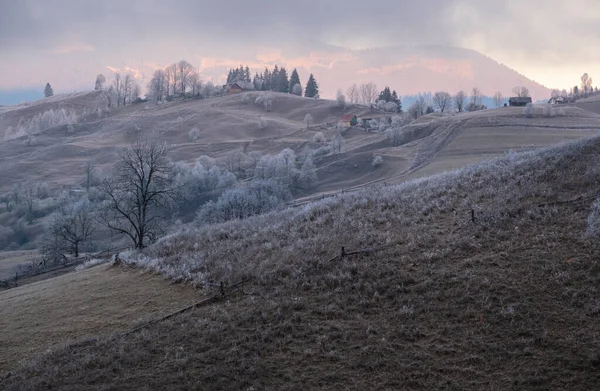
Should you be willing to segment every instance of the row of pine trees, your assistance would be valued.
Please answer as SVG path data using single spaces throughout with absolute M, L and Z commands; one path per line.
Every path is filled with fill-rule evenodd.
M 262 74 L 256 73 L 251 80 L 249 67 L 241 65 L 238 68 L 230 69 L 227 79 L 227 84 L 237 83 L 244 87 L 250 84 L 252 88 L 258 91 L 270 91 L 295 94 L 295 95 L 309 97 L 319 97 L 319 86 L 313 74 L 311 73 L 304 89 L 303 89 L 297 69 L 294 69 L 288 77 L 288 72 L 285 67 L 279 67 L 277 64 L 272 70 L 267 67 Z

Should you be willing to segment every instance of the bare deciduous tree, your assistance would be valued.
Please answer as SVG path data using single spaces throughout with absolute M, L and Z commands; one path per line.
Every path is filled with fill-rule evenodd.
M 369 105 L 375 102 L 379 94 L 377 88 L 376 84 L 371 82 L 362 84 L 359 88 L 360 99 L 363 104 Z
M 50 223 L 49 232 L 54 238 L 53 243 L 57 239 L 65 242 L 64 248 L 68 248 L 75 257 L 79 256 L 80 245 L 91 237 L 96 229 L 96 222 L 93 215 L 91 205 L 87 202 L 81 202 L 73 205 L 72 200 L 65 200 L 52 217 Z
M 501 92 L 500 93 L 499 91 L 494 94 L 493 99 L 495 106 L 498 107 L 502 106 L 503 102 L 504 102 L 504 98 Z
M 452 102 L 452 98 L 449 93 L 441 91 L 440 92 L 436 92 L 433 97 L 433 100 L 434 104 L 442 113 L 449 108 Z
M 99 91 L 104 89 L 104 85 L 106 81 L 106 79 L 104 75 L 102 74 L 98 74 L 95 83 L 95 87 L 94 89 Z
M 523 86 L 515 86 L 512 90 L 516 97 L 530 97 L 529 89 L 527 87 Z
M 159 69 L 154 72 L 152 77 L 148 84 L 148 95 L 154 99 L 157 103 L 162 101 L 164 97 L 168 92 L 168 80 L 165 70 Z
M 346 98 L 341 89 L 338 89 L 336 97 L 336 106 L 340 108 L 345 108 L 346 104 Z
M 415 102 L 409 107 L 408 111 L 414 119 L 416 119 L 425 114 L 427 108 L 427 104 L 424 97 L 420 94 L 419 96 Z
M 581 77 L 581 89 L 586 97 L 587 97 L 588 92 L 592 91 L 592 78 L 586 73 L 584 73 Z
M 355 104 L 359 103 L 360 95 L 358 86 L 354 83 L 352 86 L 348 88 L 347 93 L 346 92 L 349 101 L 351 104 Z
M 464 109 L 464 107 L 466 99 L 466 93 L 461 90 L 456 93 L 456 94 L 453 99 L 454 99 L 454 104 L 458 112 L 462 112 Z
M 180 93 L 185 94 L 187 89 L 190 87 L 190 75 L 194 73 L 194 68 L 191 64 L 184 60 L 181 60 L 177 65 L 177 69 L 180 88 Z
M 127 236 L 132 240 L 134 247 L 139 249 L 143 248 L 148 241 L 154 241 L 162 231 L 159 223 L 163 216 L 161 208 L 166 208 L 176 195 L 176 189 L 171 179 L 172 163 L 168 157 L 169 147 L 165 144 L 149 141 L 142 142 L 138 141 L 132 144 L 121 153 L 121 160 L 117 163 L 112 176 L 104 179 L 101 188 L 107 199 L 101 218 L 109 229 Z

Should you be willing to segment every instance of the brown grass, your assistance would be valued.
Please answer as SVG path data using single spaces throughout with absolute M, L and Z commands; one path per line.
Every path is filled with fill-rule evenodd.
M 158 317 L 199 300 L 202 296 L 193 289 L 171 284 L 162 277 L 138 271 L 117 269 L 103 265 L 5 291 L 0 293 L 0 347 L 0 371 L 17 368 L 21 361 L 37 355 L 49 349 L 54 350 L 66 343 L 92 337 L 104 337 L 120 331 L 125 331 L 138 324 Z
M 10 278 L 14 276 L 14 270 L 16 266 L 23 265 L 27 266 L 36 255 L 37 257 L 37 251 L 7 251 L 3 252 L 0 252 L 0 279 Z
M 600 245 L 584 236 L 590 203 L 600 192 L 600 137 L 541 152 L 510 156 L 461 171 L 399 186 L 350 195 L 298 209 L 169 236 L 138 258 L 142 263 L 154 258 L 153 265 L 167 274 L 186 264 L 186 272 L 209 281 L 234 281 L 245 276 L 255 276 L 256 283 L 239 295 L 116 340 L 102 341 L 87 347 L 68 346 L 30 362 L 0 383 L 7 390 L 51 388 L 65 389 L 293 389 L 408 389 L 591 390 L 600 382 L 600 341 L 597 324 L 600 313 Z M 350 256 L 325 265 L 322 261 L 338 253 L 341 245 L 351 249 L 391 244 L 380 252 Z M 554 203 L 582 196 L 583 202 Z M 476 222 L 471 222 L 471 209 L 475 210 Z

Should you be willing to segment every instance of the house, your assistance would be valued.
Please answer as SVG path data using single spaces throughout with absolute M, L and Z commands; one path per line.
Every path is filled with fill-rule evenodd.
M 344 125 L 348 127 L 352 126 L 356 126 L 358 122 L 357 116 L 353 114 L 346 114 L 341 117 L 340 120 Z
M 529 103 L 532 103 L 532 98 L 530 97 L 510 97 L 509 100 L 509 106 L 525 106 Z
M 228 93 L 232 94 L 233 93 L 238 93 L 243 92 L 243 88 L 237 83 L 233 83 L 233 84 L 228 85 Z

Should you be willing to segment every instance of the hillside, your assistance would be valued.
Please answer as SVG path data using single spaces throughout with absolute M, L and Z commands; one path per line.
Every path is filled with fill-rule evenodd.
M 600 137 L 538 150 L 511 154 L 456 171 L 392 186 L 371 188 L 271 214 L 169 235 L 141 254 L 126 254 L 127 262 L 178 278 L 190 279 L 207 294 L 221 281 L 227 286 L 246 278 L 252 279 L 242 289 L 220 301 L 148 327 L 135 333 L 82 346 L 72 345 L 42 355 L 3 378 L 1 385 L 5 390 L 48 389 L 139 389 L 140 385 L 160 389 L 416 389 L 593 390 L 599 382 L 600 348 L 597 338 L 600 290 L 599 242 L 585 236 L 590 206 L 600 193 Z M 59 304 L 68 310 L 70 297 Z M 347 255 L 338 256 L 343 246 Z
M 29 146 L 25 134 L 19 137 L 6 134 L 0 144 L 0 177 L 5 178 L 0 185 L 0 193 L 7 191 L 12 184 L 30 181 L 46 181 L 53 185 L 76 186 L 82 184 L 85 164 L 89 161 L 107 173 L 116 160 L 119 148 L 141 138 L 165 141 L 173 145 L 172 159 L 191 162 L 203 154 L 224 160 L 228 153 L 240 150 L 265 154 L 277 153 L 288 147 L 298 153 L 321 146 L 311 140 L 316 131 L 323 131 L 328 139 L 334 134 L 325 124 L 335 124 L 343 113 L 374 114 L 360 106 L 349 107 L 345 111 L 331 106 L 331 101 L 309 99 L 283 94 L 273 94 L 273 109 L 269 112 L 253 103 L 258 93 L 253 93 L 202 100 L 169 103 L 161 106 L 142 104 L 113 109 L 106 113 L 106 102 L 100 92 L 48 98 L 34 104 L 12 106 L 0 116 L 0 130 L 17 129 L 20 121 L 26 124 L 33 118 L 51 110 L 63 109 L 77 114 L 77 121 L 72 125 L 63 124 L 33 132 L 34 140 Z M 505 150 L 547 145 L 574 138 L 588 137 L 596 132 L 600 116 L 586 111 L 568 108 L 564 117 L 526 119 L 519 108 L 502 108 L 483 112 L 440 117 L 426 116 L 405 128 L 402 146 L 391 148 L 384 133 L 366 133 L 359 128 L 348 129 L 344 134 L 346 142 L 342 152 L 316 160 L 319 180 L 309 193 L 316 193 L 360 185 L 376 180 L 399 178 L 409 170 L 411 174 L 427 163 L 436 163 L 427 169 L 428 174 L 462 166 L 466 163 L 504 154 Z M 369 163 L 376 154 L 384 156 L 384 164 L 375 171 Z M 306 113 L 313 115 L 315 126 L 307 130 L 303 122 Z M 187 133 L 194 127 L 199 128 L 199 139 L 191 141 Z M 266 127 L 260 130 L 259 119 L 266 118 Z M 424 153 L 434 143 L 436 150 Z

